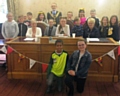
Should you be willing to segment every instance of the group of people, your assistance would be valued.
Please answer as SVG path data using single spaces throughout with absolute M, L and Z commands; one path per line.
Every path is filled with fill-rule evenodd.
M 76 43 L 77 43 L 78 50 L 74 51 L 70 57 L 69 56 L 67 52 L 63 48 L 63 43 L 64 43 L 61 39 L 57 39 L 55 43 L 56 50 L 51 54 L 50 60 L 47 73 L 47 89 L 46 91 L 47 93 L 51 93 L 54 89 L 54 88 L 58 89 L 59 92 L 61 92 L 63 88 L 63 81 L 64 81 L 66 85 L 69 89 L 67 95 L 68 96 L 73 96 L 74 94 L 74 85 L 73 81 L 77 82 L 76 83 L 76 88 L 77 92 L 82 93 L 83 93 L 86 80 L 89 68 L 92 61 L 92 57 L 88 50 L 86 49 L 87 45 L 87 43 L 85 39 L 84 38 L 80 38 Z M 57 85 L 56 87 L 54 86 Z
M 85 11 L 82 7 L 79 11 L 79 15 L 73 19 L 73 12 L 68 10 L 67 17 L 62 17 L 62 13 L 56 10 L 57 6 L 57 4 L 56 3 L 52 3 L 51 7 L 52 9 L 53 10 L 47 13 L 47 18 L 45 17 L 45 13 L 42 11 L 39 12 L 37 18 L 35 19 L 32 18 L 32 13 L 30 12 L 27 13 L 27 16 L 23 16 L 23 15 L 18 16 L 18 23 L 14 20 L 13 19 L 13 15 L 12 13 L 8 13 L 7 16 L 8 20 L 3 23 L 2 28 L 2 34 L 5 39 L 11 39 L 16 37 L 19 36 L 33 37 L 33 38 L 37 36 L 41 37 L 42 36 L 72 36 L 72 32 L 76 34 L 76 37 L 92 38 L 105 38 L 109 37 L 115 39 L 113 40 L 118 41 L 119 39 L 119 31 L 118 18 L 116 15 L 112 15 L 110 19 L 110 22 L 107 16 L 103 16 L 100 23 L 99 19 L 96 16 L 96 10 L 94 9 L 91 10 L 90 13 L 91 16 L 88 18 L 85 17 Z M 40 27 L 37 27 L 37 23 L 43 23 L 47 26 L 44 32 L 43 33 Z M 74 27 L 70 28 L 71 27 L 67 24 L 67 20 L 68 20 L 74 24 Z

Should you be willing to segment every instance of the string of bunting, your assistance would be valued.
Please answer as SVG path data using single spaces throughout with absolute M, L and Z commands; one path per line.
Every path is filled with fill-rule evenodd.
M 20 63 L 22 59 L 26 58 L 29 59 L 30 64 L 29 62 L 29 68 L 31 69 L 34 65 L 36 62 L 42 64 L 42 72 L 46 72 L 48 65 L 47 63 L 41 62 L 30 58 L 22 54 L 8 45 L 7 44 L 7 48 L 6 50 L 6 45 L 4 45 L 0 50 L 6 54 L 9 54 L 13 52 L 13 51 L 17 53 L 18 53 L 19 56 L 18 63 Z M 118 55 L 120 55 L 120 46 L 118 47 L 116 47 L 107 53 L 103 54 L 103 55 L 96 58 L 91 61 L 95 61 L 102 67 L 103 66 L 102 61 L 102 57 L 106 56 L 107 55 L 111 57 L 111 58 L 115 60 L 114 50 L 118 48 Z

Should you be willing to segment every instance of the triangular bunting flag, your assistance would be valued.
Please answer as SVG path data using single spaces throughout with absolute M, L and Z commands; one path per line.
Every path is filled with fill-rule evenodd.
M 118 57 L 120 54 L 120 45 L 118 48 Z
M 42 71 L 43 73 L 46 72 L 47 68 L 48 68 L 48 64 L 42 64 Z
M 0 50 L 6 54 L 7 54 L 7 50 L 5 46 L 3 46 Z
M 23 58 L 25 58 L 25 56 L 21 54 L 19 54 L 18 64 Z
M 28 59 L 30 60 L 30 63 L 29 68 L 31 69 L 34 65 L 36 61 L 32 59 Z
M 102 57 L 100 57 L 94 60 L 102 67 L 103 66 L 102 61 Z
M 115 58 L 114 51 L 112 50 L 106 54 L 110 55 L 109 56 L 115 60 Z
M 13 50 L 9 45 L 7 48 L 7 54 L 10 54 Z

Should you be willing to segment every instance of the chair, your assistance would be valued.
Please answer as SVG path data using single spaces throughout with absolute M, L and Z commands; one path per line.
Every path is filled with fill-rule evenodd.
M 37 23 L 37 27 L 41 28 L 42 32 L 42 36 L 44 36 L 44 32 L 47 26 L 43 23 Z
M 72 21 L 68 20 L 67 19 L 67 24 L 68 24 L 70 28 L 70 33 L 73 27 L 74 27 L 74 23 Z

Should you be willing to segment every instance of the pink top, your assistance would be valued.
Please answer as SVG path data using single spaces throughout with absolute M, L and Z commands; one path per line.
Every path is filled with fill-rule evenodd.
M 81 19 L 80 17 L 80 24 L 83 25 L 86 21 L 86 17 L 82 17 Z

